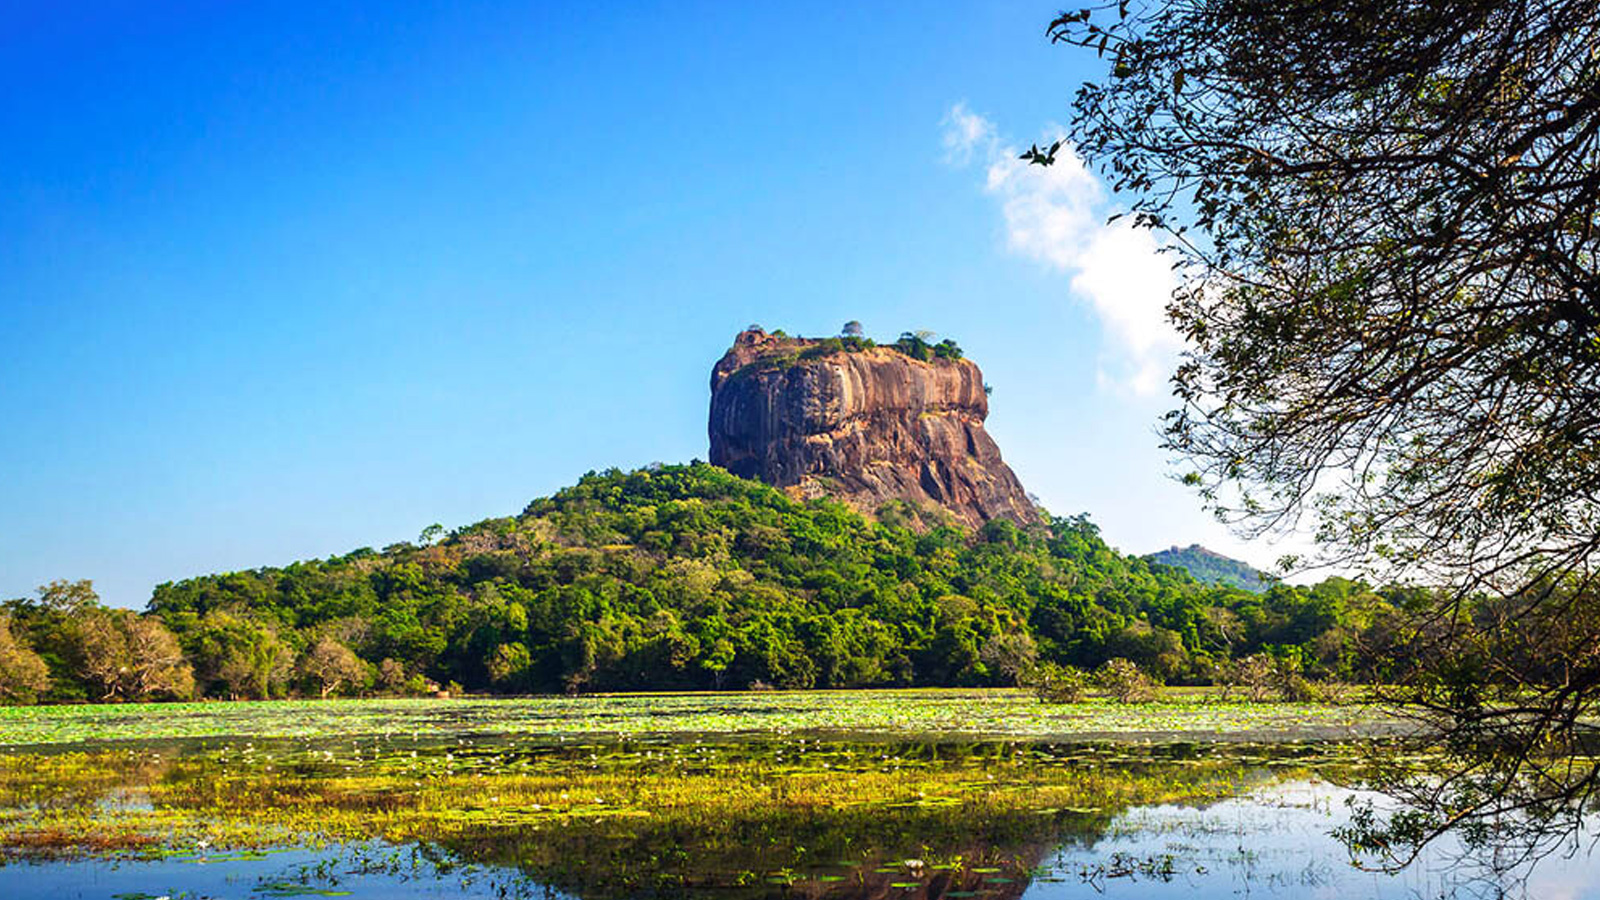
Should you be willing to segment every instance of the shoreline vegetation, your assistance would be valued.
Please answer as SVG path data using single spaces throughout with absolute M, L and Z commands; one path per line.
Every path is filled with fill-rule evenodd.
M 1084 515 L 1024 528 L 998 519 L 975 531 L 929 523 L 918 511 L 890 502 L 871 520 L 839 503 L 793 498 L 782 491 L 699 462 L 595 473 L 514 515 L 449 530 L 431 525 L 416 541 L 320 559 L 159 584 L 144 612 L 103 607 L 89 582 L 59 581 L 0 605 L 0 699 L 13 703 L 460 694 L 528 695 L 700 690 L 1038 686 L 1055 699 L 1074 700 L 1091 681 L 1131 701 L 1161 685 L 1231 685 L 1255 699 L 1319 700 L 1342 684 L 1381 684 L 1390 668 L 1407 664 L 1406 613 L 1428 602 L 1428 592 L 1332 577 L 1309 588 L 1277 583 L 1260 593 L 1198 581 L 1185 570 L 1117 552 Z

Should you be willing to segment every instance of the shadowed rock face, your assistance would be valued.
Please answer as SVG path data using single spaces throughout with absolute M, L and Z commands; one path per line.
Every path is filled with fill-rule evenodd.
M 831 496 L 871 515 L 885 502 L 898 499 L 942 507 L 969 528 L 1000 517 L 1025 525 L 1040 522 L 1039 514 L 983 426 L 988 410 L 981 371 L 971 361 L 938 359 L 922 362 L 883 346 L 856 352 L 818 353 L 816 341 L 777 337 L 754 330 L 742 332 L 713 370 L 710 421 L 710 461 L 740 476 L 760 479 L 802 497 Z

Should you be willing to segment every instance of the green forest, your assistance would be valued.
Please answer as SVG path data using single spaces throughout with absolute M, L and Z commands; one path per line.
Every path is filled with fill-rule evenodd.
M 594 473 L 512 517 L 485 520 L 450 532 L 431 527 L 419 541 L 275 567 L 190 578 L 158 585 L 144 613 L 102 607 L 88 582 L 55 582 L 32 597 L 7 601 L 0 613 L 0 691 L 16 702 L 466 691 L 504 694 L 638 690 L 1010 685 L 1042 666 L 1096 667 L 1121 658 L 1166 684 L 1206 684 L 1232 679 L 1239 660 L 1270 660 L 1314 680 L 1365 681 L 1382 675 L 1365 666 L 1360 647 L 1383 640 L 1407 594 L 1334 577 L 1311 588 L 1277 584 L 1260 593 L 1199 582 L 1186 571 L 1114 551 L 1085 516 L 1051 519 L 1048 527 L 1028 530 L 997 520 L 974 534 L 950 526 L 918 531 L 915 511 L 885 507 L 873 521 L 833 501 L 796 501 L 781 491 L 699 463 Z

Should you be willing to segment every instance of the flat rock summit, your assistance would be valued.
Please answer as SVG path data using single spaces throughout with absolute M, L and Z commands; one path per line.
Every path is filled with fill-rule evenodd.
M 972 529 L 998 518 L 1029 526 L 1042 519 L 983 425 L 989 409 L 981 370 L 970 360 L 930 354 L 921 360 L 893 346 L 869 346 L 832 339 L 792 338 L 754 328 L 738 333 L 733 345 L 712 369 L 709 429 L 711 462 L 741 476 L 758 479 L 803 498 L 829 496 L 872 516 L 890 501 L 903 500 L 925 510 L 929 505 L 946 510 L 961 524 Z

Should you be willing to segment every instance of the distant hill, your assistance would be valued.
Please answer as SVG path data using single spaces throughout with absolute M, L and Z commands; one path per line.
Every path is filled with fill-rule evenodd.
M 1174 547 L 1146 555 L 1147 561 L 1184 568 L 1199 581 L 1208 584 L 1224 584 L 1259 593 L 1268 589 L 1275 579 L 1245 563 L 1231 558 L 1193 543 L 1187 548 Z

